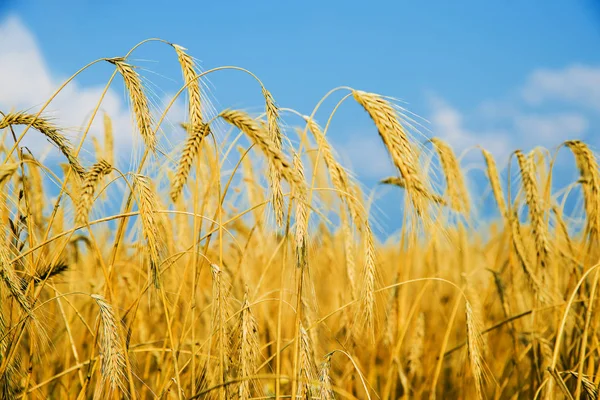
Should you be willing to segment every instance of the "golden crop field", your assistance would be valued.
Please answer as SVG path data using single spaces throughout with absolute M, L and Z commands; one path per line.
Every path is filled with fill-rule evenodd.
M 115 143 L 121 132 L 114 132 L 110 116 L 102 111 L 102 97 L 77 136 L 69 137 L 46 112 L 53 98 L 36 111 L 1 110 L 0 186 L 1 190 L 0 285 L 0 398 L 5 399 L 548 399 L 597 399 L 600 379 L 598 284 L 600 209 L 600 173 L 594 152 L 583 142 L 573 139 L 552 150 L 514 151 L 509 159 L 497 160 L 487 150 L 476 148 L 497 213 L 489 223 L 475 223 L 472 210 L 480 203 L 470 188 L 469 175 L 449 144 L 437 137 L 424 138 L 416 133 L 417 121 L 392 98 L 348 87 L 332 89 L 312 110 L 295 111 L 281 107 L 256 75 L 235 66 L 201 72 L 184 48 L 161 40 L 159 45 L 170 47 L 181 68 L 180 89 L 171 103 L 156 112 L 145 83 L 130 56 L 98 60 L 82 69 L 56 91 L 60 93 L 85 69 L 108 63 L 115 72 L 106 87 L 121 83 L 130 103 L 136 155 L 127 169 L 117 167 Z M 372 120 L 372 137 L 382 140 L 397 173 L 380 179 L 404 200 L 397 205 L 399 233 L 384 240 L 374 235 L 371 198 L 352 172 L 343 166 L 326 134 L 339 106 L 352 101 Z M 203 82 L 215 74 L 246 74 L 264 99 L 261 113 L 252 116 L 244 110 L 208 107 Z M 552 181 L 557 153 L 566 153 L 580 176 L 558 191 Z M 175 101 L 185 102 L 186 120 L 176 121 L 186 138 L 180 143 L 165 137 L 166 114 Z M 43 160 L 22 143 L 27 139 L 51 142 L 53 156 Z M 564 198 L 577 197 L 581 208 L 567 212 Z M 103 127 L 102 135 L 91 134 L 93 120 Z M 338 98 L 337 106 L 326 108 L 324 99 Z

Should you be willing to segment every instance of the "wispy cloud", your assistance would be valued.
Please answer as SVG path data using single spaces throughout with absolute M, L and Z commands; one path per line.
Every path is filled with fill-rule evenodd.
M 0 21 L 0 75 L 0 108 L 3 112 L 20 111 L 37 112 L 40 108 L 67 79 L 52 73 L 33 35 L 17 16 L 12 15 Z M 105 89 L 104 85 L 100 86 L 82 86 L 75 80 L 66 85 L 44 111 L 42 115 L 51 119 L 57 126 L 64 128 L 64 132 L 75 144 L 81 133 L 89 122 L 90 117 Z M 112 118 L 117 149 L 129 149 L 134 137 L 133 133 L 132 117 L 127 106 L 124 92 L 118 93 L 112 88 L 107 91 L 99 111 L 105 112 Z M 35 151 L 50 147 L 48 143 L 33 133 L 28 134 L 23 143 Z M 100 136 L 103 131 L 103 122 L 102 115 L 97 115 L 92 124 L 90 134 Z M 81 156 L 86 157 L 85 153 Z
M 518 95 L 508 99 L 488 99 L 475 106 L 469 111 L 461 111 L 439 96 L 431 96 L 431 113 L 432 131 L 434 135 L 442 137 L 459 151 L 479 144 L 492 152 L 497 156 L 504 159 L 512 150 L 519 149 L 527 150 L 535 146 L 554 147 L 566 140 L 576 138 L 587 140 L 595 144 L 596 139 L 588 135 L 594 123 L 598 121 L 598 115 L 596 111 L 600 109 L 600 67 L 575 65 L 556 70 L 540 69 L 532 72 L 522 87 L 516 88 Z M 507 92 L 515 92 L 514 88 L 507 88 Z
M 595 67 L 583 65 L 572 65 L 564 69 L 560 70 L 540 69 L 536 71 L 531 75 L 522 91 L 523 98 L 530 104 L 539 105 L 549 101 L 553 101 L 573 103 L 588 108 L 592 108 L 596 110 L 600 110 L 600 67 Z

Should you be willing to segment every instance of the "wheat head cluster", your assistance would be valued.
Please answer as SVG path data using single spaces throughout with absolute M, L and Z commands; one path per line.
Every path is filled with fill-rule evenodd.
M 123 57 L 98 59 L 73 75 L 38 111 L 0 110 L 0 181 L 0 398 L 5 399 L 406 399 L 598 399 L 600 338 L 597 288 L 599 278 L 600 176 L 595 153 L 581 140 L 569 140 L 553 150 L 515 151 L 500 164 L 486 149 L 477 148 L 496 216 L 484 224 L 474 220 L 478 199 L 472 194 L 469 175 L 450 145 L 437 137 L 423 139 L 415 133 L 419 122 L 392 98 L 343 86 L 328 92 L 308 114 L 281 107 L 259 78 L 241 67 L 223 67 L 201 72 L 194 58 L 181 46 L 155 39 L 140 43 Z M 397 217 L 402 228 L 386 240 L 376 237 L 371 196 L 344 165 L 326 135 L 341 103 L 354 103 L 372 123 L 372 138 L 383 143 L 396 173 L 379 181 L 398 196 Z M 84 126 L 71 136 L 48 115 L 54 97 L 83 72 L 104 62 L 115 70 Z M 182 72 L 181 88 L 163 109 L 155 109 L 141 70 L 131 61 L 133 52 L 152 41 L 170 48 Z M 215 109 L 207 99 L 206 80 L 212 74 L 245 74 L 265 101 L 261 114 L 253 115 L 239 109 Z M 105 93 L 114 84 L 121 84 L 129 100 L 137 158 L 120 169 L 114 142 L 124 135 L 102 109 Z M 555 189 L 553 170 L 558 152 L 567 153 L 579 173 L 564 189 Z M 168 110 L 178 101 L 186 106 L 185 120 L 172 125 L 186 139 L 173 142 L 166 130 Z M 22 143 L 26 137 L 49 140 L 53 156 L 44 160 Z M 582 205 L 567 213 L 566 196 Z M 337 106 L 327 111 L 325 100 L 338 98 Z

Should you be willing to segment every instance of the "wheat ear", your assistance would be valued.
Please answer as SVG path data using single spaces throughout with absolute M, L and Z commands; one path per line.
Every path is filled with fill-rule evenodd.
M 322 363 L 319 375 L 319 400 L 331 400 L 335 399 L 335 398 L 332 386 L 332 381 L 330 376 L 331 364 L 331 354 L 327 354 L 325 358 L 324 362 Z
M 401 123 L 398 113 L 390 103 L 380 95 L 354 90 L 352 93 L 354 98 L 367 112 L 377 127 L 381 138 L 387 149 L 395 166 L 396 166 L 405 182 L 406 188 L 418 213 L 421 214 L 425 211 L 425 206 L 422 201 L 422 197 L 434 201 L 439 202 L 439 196 L 429 192 L 425 186 L 418 163 L 418 158 L 412 144 L 410 142 L 408 133 Z
M 267 89 L 263 87 L 262 92 L 265 99 L 268 131 L 268 137 L 277 149 L 281 150 L 282 146 L 282 135 L 279 123 L 279 110 L 272 95 Z M 283 226 L 284 206 L 284 200 L 281 182 L 281 173 L 273 163 L 269 163 L 269 183 L 271 188 L 272 204 L 276 218 L 276 222 L 279 227 Z
M 148 104 L 148 100 L 143 88 L 142 82 L 139 75 L 130 64 L 129 64 L 122 58 L 115 58 L 107 60 L 114 64 L 119 72 L 122 76 L 126 87 L 130 97 L 139 132 L 147 147 L 151 151 L 156 151 L 157 139 L 152 129 L 152 119 Z
M 265 131 L 256 120 L 250 117 L 247 113 L 237 110 L 225 110 L 220 113 L 220 117 L 246 134 L 261 150 L 265 155 L 269 161 L 281 174 L 288 182 L 297 193 L 305 191 L 305 184 L 299 175 L 291 166 L 289 162 L 285 157 L 281 150 L 276 146 Z
M 542 209 L 541 200 L 535 179 L 534 170 L 531 159 L 526 157 L 522 152 L 516 151 L 515 153 L 519 164 L 521 175 L 530 217 L 537 255 L 537 264 L 543 268 L 547 266 L 549 255 L 549 251 L 547 235 L 547 229 L 544 218 L 544 213 Z
M 484 344 L 479 321 L 475 314 L 469 301 L 466 301 L 465 307 L 466 311 L 467 339 L 467 347 L 471 370 L 475 383 L 477 395 L 480 400 L 484 400 L 484 383 L 485 385 L 484 364 L 482 353 Z
M 431 141 L 439 156 L 443 171 L 445 176 L 448 196 L 450 199 L 450 203 L 456 211 L 468 213 L 470 208 L 469 197 L 459 163 L 454 152 L 450 146 L 439 138 L 432 138 Z
M 589 236 L 590 243 L 596 243 L 600 234 L 600 174 L 597 160 L 594 154 L 585 143 L 577 140 L 564 142 L 574 155 L 580 174 L 580 180 L 583 190 L 586 213 L 587 217 L 586 226 L 586 230 Z
M 188 110 L 189 120 L 189 124 L 187 128 L 188 135 L 171 189 L 171 198 L 175 203 L 188 177 L 193 162 L 198 152 L 203 138 L 210 134 L 210 129 L 209 125 L 204 123 L 202 114 L 201 93 L 200 84 L 197 75 L 195 62 L 185 51 L 186 49 L 177 45 L 173 45 L 179 60 L 187 90 L 189 105 Z
M 300 381 L 298 386 L 297 397 L 304 399 L 312 399 L 312 383 L 316 377 L 316 368 L 314 364 L 314 358 L 313 349 L 310 337 L 305 328 L 300 323 L 300 336 L 299 334 L 300 346 L 299 352 L 300 360 L 300 372 L 299 377 Z
M 504 197 L 504 193 L 500 183 L 499 175 L 496 163 L 491 153 L 485 149 L 481 149 L 483 155 L 486 163 L 488 179 L 490 183 L 495 200 L 502 216 L 502 217 L 507 218 L 507 208 L 506 203 Z
M 162 241 L 160 237 L 160 232 L 158 222 L 154 213 L 158 208 L 158 201 L 156 195 L 152 189 L 149 178 L 139 174 L 133 174 L 133 182 L 134 190 L 138 198 L 138 201 L 143 235 L 145 239 L 149 256 L 151 277 L 152 282 L 156 288 L 160 288 L 160 273 L 159 269 L 161 261 L 161 257 Z
M 102 160 L 92 166 L 88 172 L 84 175 L 76 208 L 75 224 L 82 225 L 87 222 L 89 213 L 93 203 L 96 187 L 102 178 L 112 171 L 112 167 L 106 160 Z
M 123 348 L 121 334 L 122 334 L 120 325 L 116 318 L 111 305 L 101 296 L 95 294 L 91 296 L 96 302 L 100 310 L 100 318 L 102 326 L 100 346 L 100 350 L 102 354 L 101 368 L 102 376 L 102 385 L 98 386 L 97 392 L 95 397 L 99 398 L 102 394 L 104 386 L 108 383 L 109 391 L 120 389 L 123 393 L 127 393 L 126 374 L 126 353 Z
M 239 400 L 249 400 L 252 394 L 251 387 L 252 382 L 250 378 L 256 371 L 257 365 L 260 355 L 260 349 L 257 322 L 251 311 L 248 295 L 248 289 L 246 289 L 238 324 L 235 330 L 234 343 L 233 347 L 236 355 L 238 378 L 242 379 L 238 387 L 237 392 Z
M 16 113 L 7 113 L 0 121 L 0 130 L 12 125 L 30 125 L 35 129 L 47 137 L 48 140 L 58 147 L 61 152 L 67 159 L 72 168 L 79 176 L 83 176 L 85 172 L 79 161 L 75 155 L 73 148 L 69 140 L 63 135 L 59 129 L 52 124 L 46 119 L 21 112 Z
M 199 149 L 203 138 L 210 134 L 210 125 L 202 123 L 199 125 L 190 124 L 186 141 L 173 181 L 170 195 L 173 202 L 176 202 L 188 178 L 190 171 Z
M 103 157 L 109 164 L 114 165 L 114 141 L 113 126 L 112 121 L 110 117 L 106 112 L 103 116 L 104 130 L 104 150 Z

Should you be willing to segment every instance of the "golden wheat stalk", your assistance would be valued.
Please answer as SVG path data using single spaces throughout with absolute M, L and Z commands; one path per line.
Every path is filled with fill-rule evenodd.
M 300 343 L 299 350 L 300 362 L 299 383 L 297 391 L 297 397 L 304 399 L 309 399 L 313 397 L 312 383 L 316 377 L 316 368 L 314 364 L 314 358 L 313 349 L 310 337 L 305 328 L 300 323 L 300 338 L 299 336 Z
M 480 400 L 485 399 L 485 385 L 484 362 L 482 355 L 483 347 L 484 345 L 481 327 L 479 319 L 476 316 L 469 301 L 466 301 L 465 307 L 466 311 L 467 343 L 467 347 L 471 370 L 475 383 L 477 395 Z
M 194 161 L 197 155 L 203 138 L 210 134 L 210 125 L 202 123 L 198 125 L 191 124 L 189 127 L 187 139 L 173 180 L 170 195 L 173 202 L 176 202 L 187 180 Z
M 108 175 L 112 171 L 112 167 L 106 160 L 101 160 L 92 166 L 88 172 L 84 175 L 76 208 L 75 224 L 82 225 L 87 222 L 89 214 L 93 204 L 95 191 L 98 184 L 104 176 Z
M 220 117 L 246 134 L 261 150 L 265 155 L 269 161 L 281 174 L 298 194 L 305 191 L 305 183 L 298 174 L 292 167 L 282 152 L 273 142 L 265 131 L 256 120 L 250 117 L 247 113 L 237 110 L 225 110 L 220 113 Z
M 378 182 L 381 184 L 383 184 L 395 186 L 406 189 L 406 183 L 404 179 L 400 177 L 391 176 L 383 179 Z M 434 202 L 440 205 L 447 205 L 446 201 L 441 197 L 436 195 L 430 199 Z M 431 194 L 426 193 L 422 193 L 423 197 L 429 196 Z M 414 187 L 413 191 L 414 190 L 418 192 L 420 190 Z
M 141 79 L 139 75 L 130 64 L 129 64 L 122 58 L 114 58 L 107 60 L 115 65 L 117 69 L 122 76 L 126 87 L 130 97 L 133 110 L 136 119 L 138 130 L 148 149 L 153 152 L 156 150 L 157 143 L 157 139 L 152 129 L 152 120 L 147 97 L 144 91 Z
M 262 92 L 265 99 L 266 107 L 267 124 L 268 128 L 269 138 L 276 148 L 281 150 L 282 146 L 282 136 L 279 124 L 279 110 L 271 94 L 267 89 L 263 87 Z M 276 223 L 280 228 L 283 224 L 283 219 L 284 199 L 281 184 L 281 172 L 270 162 L 269 169 L 269 181 L 271 189 L 272 203 L 276 219 Z
M 364 228 L 365 251 L 364 262 L 364 266 L 362 274 L 362 285 L 360 295 L 360 303 L 362 307 L 361 317 L 362 321 L 360 328 L 364 328 L 372 340 L 374 340 L 374 335 L 376 308 L 375 294 L 376 276 L 376 259 L 374 237 L 368 221 Z
M 349 210 L 352 221 L 356 226 L 362 227 L 363 222 L 359 194 L 352 179 L 348 173 L 340 163 L 336 159 L 332 148 L 321 129 L 315 121 L 308 116 L 304 116 L 308 126 L 309 130 L 312 134 L 322 155 L 330 175 L 332 185 L 336 190 L 342 201 L 346 203 Z
M 158 221 L 154 213 L 158 208 L 158 200 L 152 188 L 148 177 L 138 174 L 132 174 L 133 180 L 133 187 L 138 199 L 138 203 L 142 225 L 142 230 L 146 243 L 146 249 L 149 255 L 151 280 L 156 288 L 160 288 L 160 275 L 161 253 L 163 242 L 160 235 L 160 231 Z
M 308 217 L 309 215 L 306 203 L 307 199 L 303 192 L 297 199 L 296 210 L 296 229 L 295 234 L 297 262 L 296 265 L 299 268 L 305 268 L 307 264 L 308 238 Z M 304 181 L 304 169 L 300 158 L 298 154 L 294 154 L 294 158 L 293 162 L 295 171 L 299 174 L 300 178 Z
M 424 180 L 419 169 L 418 158 L 416 153 L 409 139 L 408 133 L 400 121 L 398 113 L 390 103 L 380 95 L 354 90 L 352 93 L 354 98 L 368 113 L 378 129 L 379 134 L 389 153 L 394 164 L 399 171 L 405 183 L 407 191 L 418 213 L 423 214 L 425 210 L 425 206 L 423 203 L 423 198 L 435 201 L 440 202 L 439 196 L 428 191 L 424 183 Z
M 460 212 L 469 213 L 470 207 L 469 196 L 460 167 L 459 163 L 454 152 L 450 146 L 439 138 L 432 138 L 431 141 L 439 156 L 443 171 L 445 176 L 448 196 L 450 199 L 450 203 L 455 210 Z
M 330 374 L 331 366 L 331 353 L 325 356 L 325 361 L 322 363 L 319 375 L 319 400 L 332 400 L 335 398 L 332 386 L 332 382 Z
M 495 160 L 490 152 L 484 149 L 481 149 L 483 155 L 486 163 L 488 179 L 490 183 L 494 197 L 501 214 L 505 218 L 507 218 L 507 208 L 506 203 L 504 197 L 504 193 L 500 183 L 500 178 Z
M 544 216 L 545 214 L 542 208 L 541 199 L 535 178 L 534 170 L 531 159 L 526 157 L 522 152 L 517 150 L 515 154 L 517 158 L 520 169 L 522 180 L 529 212 L 537 255 L 537 264 L 543 268 L 547 266 L 549 255 L 549 249 L 547 235 L 547 229 Z
M 114 138 L 112 121 L 110 117 L 107 113 L 104 113 L 103 119 L 104 125 L 104 148 L 103 157 L 109 164 L 114 165 Z
M 509 222 L 511 229 L 511 236 L 514 248 L 518 259 L 522 267 L 528 282 L 535 296 L 542 304 L 546 304 L 552 298 L 543 284 L 537 277 L 529 262 L 526 250 L 523 243 L 523 238 L 520 229 L 520 225 L 517 214 L 515 213 L 509 218 Z
M 95 294 L 91 296 L 96 302 L 100 310 L 100 318 L 102 326 L 101 334 L 100 349 L 102 356 L 101 368 L 102 378 L 102 384 L 97 387 L 96 397 L 100 397 L 104 391 L 104 387 L 107 383 L 110 392 L 119 389 L 122 393 L 127 394 L 128 392 L 126 380 L 126 353 L 122 345 L 122 333 L 120 324 L 116 318 L 111 305 L 101 296 Z
M 231 347 L 230 336 L 228 331 L 227 322 L 229 319 L 229 299 L 228 295 L 229 289 L 228 285 L 224 280 L 223 272 L 219 266 L 215 264 L 211 264 L 212 283 L 213 295 L 212 319 L 211 324 L 214 332 L 216 332 L 216 346 L 218 350 L 218 378 L 217 382 L 221 385 L 227 381 L 229 372 L 229 356 Z
M 580 181 L 583 189 L 585 210 L 587 215 L 586 230 L 589 236 L 590 243 L 595 243 L 600 236 L 600 172 L 597 160 L 594 154 L 585 143 L 577 140 L 574 140 L 565 142 L 566 146 L 571 150 L 575 157 L 576 163 L 580 173 Z
M 67 159 L 72 168 L 79 176 L 83 176 L 85 172 L 79 161 L 75 155 L 73 148 L 70 142 L 61 132 L 57 127 L 50 123 L 47 119 L 30 114 L 28 114 L 21 112 L 5 114 L 3 118 L 0 121 L 0 130 L 13 125 L 30 125 L 35 129 L 47 137 L 50 142 L 57 146 L 60 151 Z
M 252 395 L 251 386 L 253 382 L 251 376 L 255 373 L 260 356 L 259 334 L 256 320 L 251 311 L 248 295 L 248 289 L 246 289 L 238 324 L 235 329 L 233 349 L 237 366 L 237 372 L 238 378 L 242 379 L 237 388 L 237 395 L 240 400 L 249 400 Z

